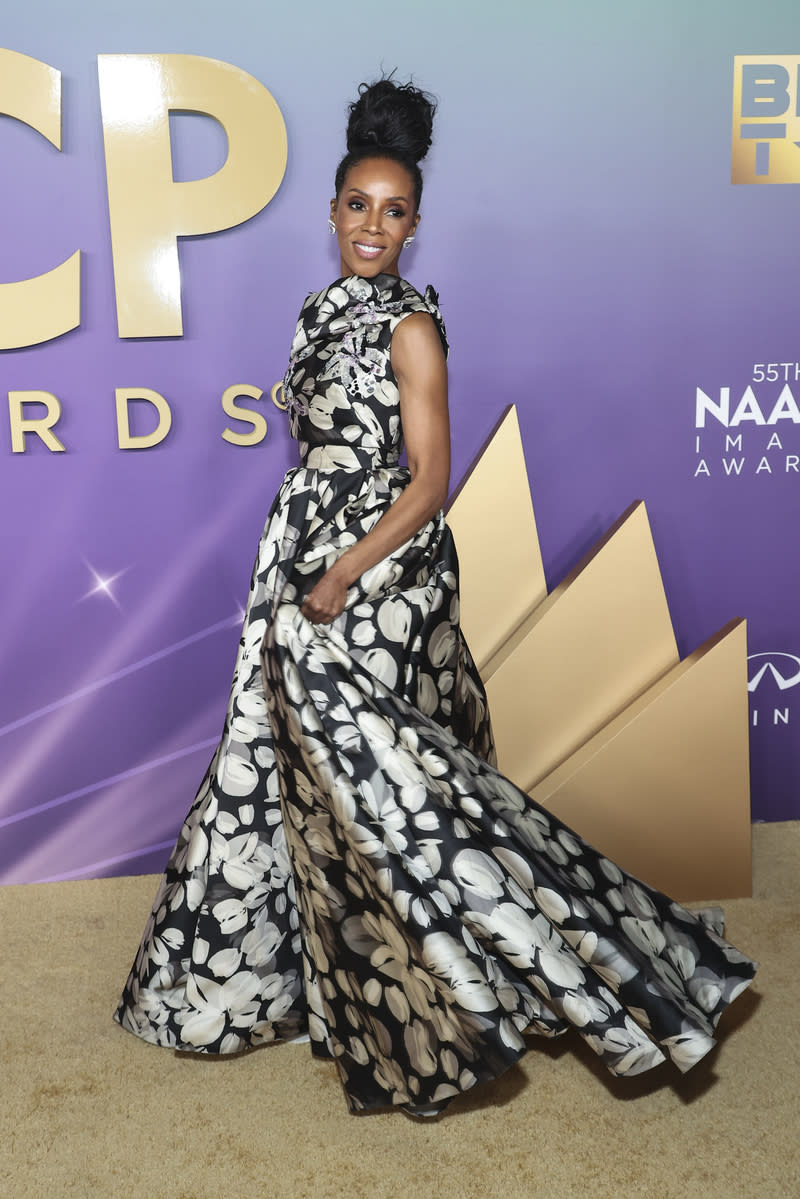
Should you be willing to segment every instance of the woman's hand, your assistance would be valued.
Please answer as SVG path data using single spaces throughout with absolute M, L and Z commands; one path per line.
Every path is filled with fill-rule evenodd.
M 301 611 L 308 620 L 316 624 L 329 624 L 343 611 L 346 603 L 348 583 L 336 562 L 321 578 L 306 597 L 301 606 Z

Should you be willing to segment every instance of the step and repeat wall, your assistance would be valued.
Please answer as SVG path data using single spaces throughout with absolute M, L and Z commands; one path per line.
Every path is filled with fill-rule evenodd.
M 305 5 L 143 1 L 120 12 L 93 0 L 67 8 L 47 0 L 6 14 L 0 51 L 0 414 L 2 537 L 0 740 L 0 881 L 11 883 L 160 871 L 220 733 L 253 555 L 266 512 L 293 453 L 277 391 L 300 302 L 339 274 L 326 219 L 347 108 L 359 82 L 394 68 L 440 97 L 435 143 L 427 164 L 420 231 L 401 268 L 414 283 L 438 287 L 450 339 L 455 486 L 509 402 L 518 410 L 548 581 L 554 586 L 634 499 L 646 500 L 682 656 L 736 615 L 748 618 L 753 819 L 800 819 L 800 553 L 800 327 L 796 265 L 800 211 L 800 25 L 794 0 L 533 3 L 410 0 L 394 10 L 311 0 Z M 504 537 L 504 496 L 491 496 L 498 537 Z

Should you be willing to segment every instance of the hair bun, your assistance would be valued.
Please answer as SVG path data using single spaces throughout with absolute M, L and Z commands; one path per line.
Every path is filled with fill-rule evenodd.
M 352 154 L 367 148 L 371 150 L 385 150 L 391 154 L 416 163 L 424 158 L 431 146 L 433 119 L 436 107 L 434 98 L 412 84 L 395 84 L 391 78 L 383 78 L 370 84 L 362 83 L 359 87 L 359 98 L 350 105 L 347 132 L 347 151 Z

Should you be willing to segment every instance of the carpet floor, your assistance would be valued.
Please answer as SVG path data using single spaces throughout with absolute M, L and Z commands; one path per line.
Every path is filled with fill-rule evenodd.
M 333 1065 L 312 1060 L 308 1045 L 274 1045 L 231 1060 L 197 1058 L 147 1046 L 112 1023 L 111 1013 L 135 951 L 156 885 L 152 876 L 0 888 L 3 954 L 0 975 L 0 1194 L 15 1199 L 98 1199 L 165 1195 L 173 1199 L 525 1199 L 796 1199 L 800 1194 L 800 1031 L 793 992 L 800 974 L 800 822 L 754 826 L 754 897 L 725 902 L 728 938 L 762 963 L 754 984 L 722 1018 L 719 1048 L 686 1077 L 667 1066 L 632 1080 L 613 1079 L 575 1035 L 552 1042 L 531 1038 L 527 1058 L 496 1082 L 454 1101 L 443 1118 L 430 1124 L 411 1121 L 399 1112 L 349 1116 Z

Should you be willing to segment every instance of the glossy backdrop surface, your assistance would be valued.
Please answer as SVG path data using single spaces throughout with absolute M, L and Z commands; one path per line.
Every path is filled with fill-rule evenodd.
M 401 11 L 325 5 L 142 3 L 119 14 L 92 0 L 68 11 L 47 0 L 7 14 L 2 45 L 61 71 L 61 149 L 21 120 L 0 116 L 1 199 L 0 283 L 30 279 L 80 255 L 80 324 L 57 338 L 0 352 L 1 411 L 19 391 L 57 397 L 59 452 L 31 434 L 15 454 L 11 419 L 0 422 L 2 541 L 0 737 L 0 880 L 18 882 L 160 870 L 221 729 L 244 596 L 262 522 L 292 453 L 284 417 L 271 402 L 302 299 L 339 273 L 327 222 L 333 171 L 343 148 L 344 110 L 359 81 L 392 66 L 440 96 L 436 139 L 426 171 L 420 230 L 402 270 L 416 285 L 436 284 L 449 333 L 455 485 L 509 401 L 518 407 L 548 582 L 552 588 L 635 497 L 646 499 L 682 657 L 735 615 L 749 619 L 753 816 L 764 820 L 800 818 L 800 626 L 796 526 L 800 508 L 800 417 L 791 406 L 800 389 L 796 261 L 800 215 L 795 184 L 731 184 L 732 138 L 742 159 L 741 115 L 734 112 L 735 56 L 800 53 L 793 3 L 595 4 L 408 2 Z M 119 336 L 111 229 L 105 138 L 97 55 L 198 55 L 245 73 L 270 94 L 286 137 L 285 170 L 252 186 L 273 198 L 218 201 L 243 222 L 226 229 L 213 212 L 178 242 L 182 334 Z M 199 186 L 225 164 L 229 147 L 220 117 L 176 110 L 168 117 L 172 180 Z M 117 392 L 126 389 L 129 435 L 147 440 L 161 418 L 146 392 L 164 397 L 172 417 L 167 437 L 148 448 L 121 449 Z M 225 391 L 262 416 L 262 425 L 233 420 L 222 408 Z M 235 444 L 222 434 L 263 432 L 257 444 Z

